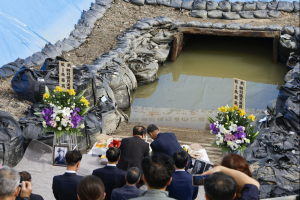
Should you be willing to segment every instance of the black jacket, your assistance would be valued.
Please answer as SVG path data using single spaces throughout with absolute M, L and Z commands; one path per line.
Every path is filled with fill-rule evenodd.
M 67 200 L 65 199 L 72 200 L 78 200 L 77 195 L 77 188 L 79 183 L 83 177 L 84 176 L 80 176 L 75 173 L 65 173 L 65 174 L 53 177 L 53 183 L 52 187 L 54 196 L 56 200 Z
M 129 200 L 129 199 L 138 197 L 140 194 L 144 192 L 144 190 L 139 189 L 135 186 L 130 186 L 126 185 L 121 188 L 117 188 L 112 191 L 111 200 Z
M 36 194 L 32 194 L 31 192 L 30 199 L 31 200 L 44 200 L 42 196 Z M 22 200 L 25 198 L 21 198 L 20 195 L 20 193 L 18 197 L 17 196 L 15 200 Z
M 123 187 L 126 183 L 125 177 L 126 173 L 127 172 L 120 169 L 119 169 L 115 166 L 105 166 L 105 167 L 94 170 L 92 174 L 98 177 L 103 181 L 105 188 L 106 195 L 105 200 L 111 200 L 111 194 L 113 189 Z
M 147 156 L 149 156 L 149 144 L 144 141 L 144 140 L 137 136 L 133 136 L 135 137 L 121 139 L 122 140 L 120 148 L 121 152 L 121 156 L 120 160 L 117 165 L 118 168 L 123 170 L 126 171 L 131 167 L 136 167 L 140 169 L 142 172 L 141 163 L 143 158 Z

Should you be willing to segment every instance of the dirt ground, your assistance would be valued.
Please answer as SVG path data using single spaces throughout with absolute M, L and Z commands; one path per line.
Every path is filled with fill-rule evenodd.
M 119 0 L 115 0 L 115 2 L 111 4 L 111 8 L 107 10 L 104 17 L 97 21 L 91 35 L 84 44 L 83 44 L 77 49 L 64 54 L 63 56 L 66 60 L 71 61 L 78 66 L 85 64 L 92 64 L 96 58 L 106 52 L 110 51 L 117 43 L 116 36 L 128 28 L 131 28 L 136 21 L 141 18 L 163 16 L 168 16 L 172 21 L 180 20 L 185 22 L 194 21 L 218 23 L 216 22 L 229 23 L 233 23 L 257 25 L 273 25 L 277 24 L 283 26 L 288 25 L 299 26 L 299 13 L 288 13 L 282 12 L 281 18 L 261 19 L 245 19 L 235 20 L 213 19 L 200 19 L 188 16 L 189 11 L 185 10 L 180 11 L 173 8 L 162 6 L 153 6 L 151 5 L 139 6 Z M 17 119 L 24 116 L 24 112 L 31 103 L 29 102 L 16 99 L 13 89 L 11 87 L 11 78 L 0 80 L 0 110 L 8 112 L 12 114 Z

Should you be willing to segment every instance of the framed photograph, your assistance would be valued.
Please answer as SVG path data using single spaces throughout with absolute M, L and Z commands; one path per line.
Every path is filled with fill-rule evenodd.
M 53 150 L 53 165 L 56 166 L 61 166 L 65 167 L 67 166 L 65 160 L 65 156 L 68 151 L 69 151 L 69 147 L 67 146 L 58 145 L 54 145 Z
M 195 160 L 194 167 L 192 171 L 192 174 L 202 174 L 204 171 L 206 165 L 206 161 L 202 160 L 198 159 L 200 160 L 196 159 L 198 160 Z
M 204 171 L 205 172 L 213 168 L 214 166 L 214 164 L 212 163 L 206 163 L 206 165 Z

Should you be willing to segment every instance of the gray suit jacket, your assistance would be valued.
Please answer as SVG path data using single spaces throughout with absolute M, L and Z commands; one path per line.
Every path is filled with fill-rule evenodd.
M 163 191 L 154 189 L 150 189 L 140 194 L 140 197 L 134 198 L 130 200 L 175 200 L 172 198 L 168 197 L 168 193 L 167 191 Z

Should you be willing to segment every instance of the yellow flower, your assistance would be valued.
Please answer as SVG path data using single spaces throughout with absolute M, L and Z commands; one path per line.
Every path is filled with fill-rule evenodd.
M 238 112 L 240 116 L 242 116 L 246 115 L 245 111 L 243 110 L 239 110 Z
M 54 92 L 62 92 L 64 90 L 58 86 L 56 86 L 56 90 L 55 88 Z
M 238 106 L 234 105 L 236 106 L 233 106 L 232 110 L 234 110 L 232 111 L 238 110 Z
M 229 112 L 233 111 L 233 110 L 230 106 L 228 109 Z
M 251 114 L 251 115 L 248 116 L 248 119 L 251 119 L 253 122 L 255 120 L 255 116 Z
M 43 97 L 44 99 L 48 99 L 49 98 L 49 94 L 48 93 L 44 93 Z
M 75 93 L 74 89 L 70 89 L 72 90 L 68 90 L 66 91 L 70 94 L 68 95 L 75 96 L 76 92 Z
M 227 111 L 227 107 L 223 107 L 223 106 L 220 108 L 218 108 L 219 111 L 225 113 Z
M 80 101 L 81 101 L 87 108 L 89 104 L 88 100 L 83 97 L 82 97 Z

